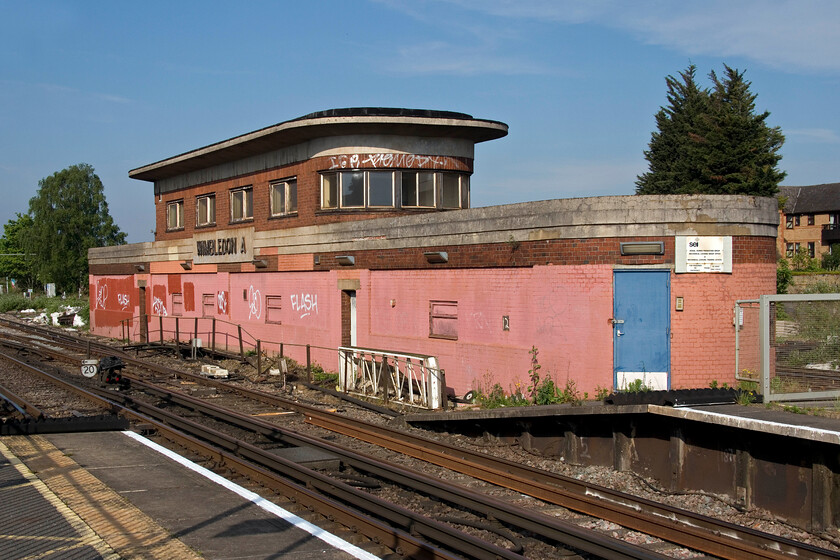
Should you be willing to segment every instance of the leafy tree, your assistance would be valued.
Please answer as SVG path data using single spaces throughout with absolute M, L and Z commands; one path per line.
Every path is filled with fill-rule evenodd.
M 822 256 L 822 269 L 831 271 L 840 269 L 840 244 L 832 244 L 830 248 L 831 253 L 824 253 Z
M 3 226 L 4 232 L 0 242 L 0 277 L 15 279 L 19 288 L 24 289 L 33 287 L 35 280 L 32 265 L 32 256 L 27 254 L 24 248 L 24 241 L 32 224 L 31 216 L 18 213 L 15 220 L 10 220 Z
M 34 266 L 37 277 L 42 283 L 54 282 L 59 290 L 75 290 L 85 284 L 88 270 L 87 255 L 88 248 L 125 244 L 125 235 L 113 221 L 109 213 L 103 186 L 93 167 L 86 163 L 71 166 L 40 181 L 38 193 L 29 201 L 29 213 L 32 218 L 32 224 L 24 244 L 27 252 L 35 255 Z
M 777 168 L 782 156 L 778 153 L 785 139 L 778 127 L 772 128 L 765 123 L 770 112 L 755 114 L 755 94 L 750 92 L 750 83 L 744 79 L 744 73 L 725 65 L 722 79 L 711 71 L 712 89 L 700 89 L 695 80 L 696 67 L 692 65 L 677 78 L 670 76 L 666 77 L 668 106 L 661 108 L 656 117 L 658 131 L 653 132 L 645 157 L 649 163 L 649 171 L 637 177 L 637 194 L 743 194 L 771 196 L 778 192 L 778 185 L 786 175 Z

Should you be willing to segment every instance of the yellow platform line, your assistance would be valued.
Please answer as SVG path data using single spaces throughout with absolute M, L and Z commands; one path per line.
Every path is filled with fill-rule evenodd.
M 130 559 L 169 559 L 200 560 L 200 556 L 182 542 L 170 534 L 152 519 L 87 471 L 41 436 L 9 436 L 0 443 L 0 451 L 59 511 L 83 537 L 86 543 L 96 548 L 107 560 Z

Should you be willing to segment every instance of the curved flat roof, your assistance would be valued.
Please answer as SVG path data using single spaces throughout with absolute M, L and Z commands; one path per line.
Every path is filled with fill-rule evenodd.
M 467 139 L 477 143 L 504 137 L 508 131 L 508 126 L 502 122 L 475 118 L 468 114 L 444 111 L 398 108 L 363 107 L 334 109 L 313 113 L 222 141 L 131 170 L 128 177 L 141 180 L 154 181 L 233 161 L 323 137 L 357 134 L 379 134 L 455 138 Z

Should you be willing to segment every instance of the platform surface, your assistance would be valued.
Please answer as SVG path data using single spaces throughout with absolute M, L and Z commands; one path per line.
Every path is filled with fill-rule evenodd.
M 0 558 L 79 559 L 159 558 L 237 560 L 275 559 L 293 555 L 296 560 L 370 558 L 376 557 L 328 534 L 323 540 L 254 503 L 245 489 L 231 491 L 199 472 L 181 464 L 144 444 L 143 439 L 120 432 L 97 432 L 29 436 L 0 437 L 0 519 L 6 529 L 0 530 Z

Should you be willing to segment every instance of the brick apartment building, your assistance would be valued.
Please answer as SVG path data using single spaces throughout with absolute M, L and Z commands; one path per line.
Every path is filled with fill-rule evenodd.
M 810 257 L 817 258 L 831 251 L 831 244 L 840 244 L 840 183 L 797 187 L 793 186 L 782 186 L 778 195 L 783 202 L 778 237 L 777 248 L 780 255 L 791 257 L 801 249 L 806 249 Z
M 312 358 L 329 370 L 337 368 L 335 347 L 350 346 L 432 355 L 445 371 L 448 391 L 457 394 L 498 383 L 508 391 L 527 384 L 532 348 L 537 348 L 542 372 L 561 386 L 572 381 L 580 391 L 619 387 L 637 378 L 656 388 L 706 387 L 712 381 L 734 382 L 733 302 L 775 292 L 777 200 L 742 196 L 626 196 L 552 200 L 479 208 L 469 207 L 475 144 L 505 137 L 507 125 L 458 113 L 401 109 L 359 108 L 317 112 L 131 170 L 130 177 L 154 183 L 155 241 L 90 250 L 91 330 L 101 335 L 141 337 L 138 315 L 180 317 L 184 326 L 205 318 L 217 318 L 220 330 L 241 328 L 258 340 L 286 343 L 286 354 L 301 361 L 304 343 L 312 345 Z

